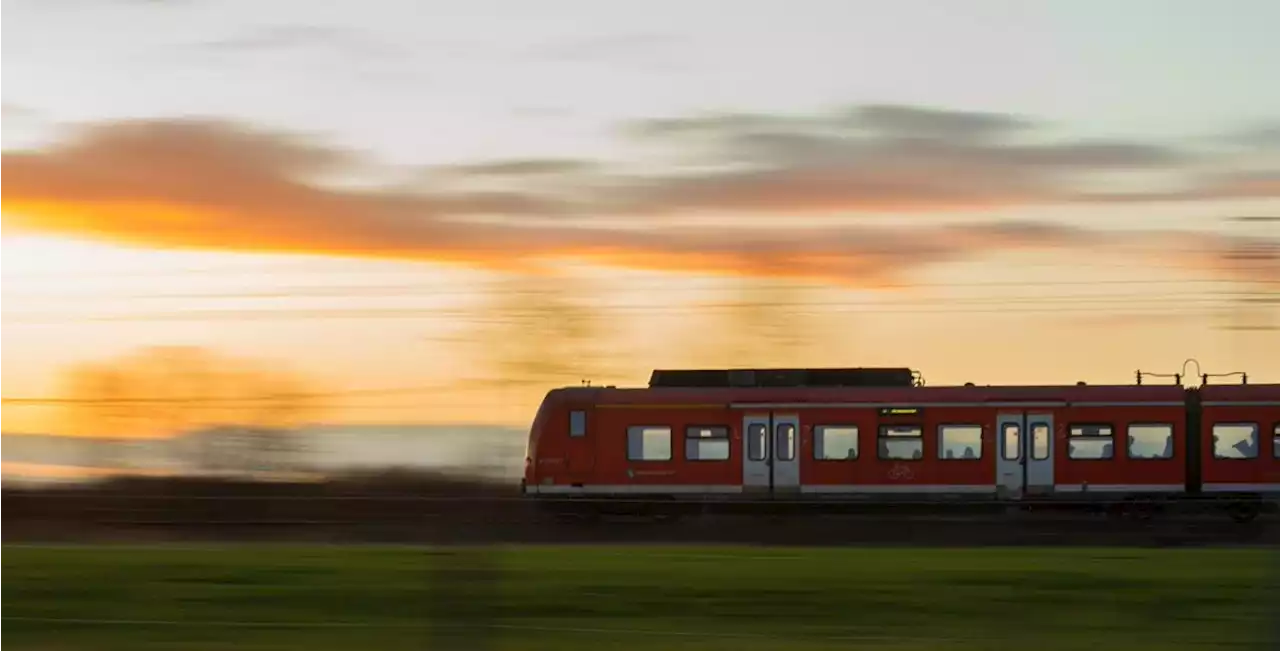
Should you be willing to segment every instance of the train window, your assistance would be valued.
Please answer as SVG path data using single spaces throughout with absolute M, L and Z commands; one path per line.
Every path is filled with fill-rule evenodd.
M 879 430 L 878 455 L 880 459 L 905 460 L 918 460 L 923 458 L 923 450 L 922 427 L 914 425 L 881 425 Z
M 1051 450 L 1051 428 L 1047 423 L 1041 422 L 1037 422 L 1030 425 L 1031 435 L 1032 439 L 1031 444 L 1031 456 L 1032 460 L 1039 461 L 1047 460 L 1050 456 Z
M 570 411 L 570 424 L 569 433 L 570 437 L 582 437 L 586 435 L 586 411 Z
M 1254 423 L 1220 423 L 1213 426 L 1212 433 L 1214 452 L 1214 457 L 1218 459 L 1253 459 L 1258 457 L 1258 425 Z
M 627 433 L 628 459 L 635 461 L 666 461 L 672 459 L 671 440 L 671 428 L 666 426 L 633 426 L 628 428 Z
M 1128 428 L 1128 437 L 1127 453 L 1130 459 L 1168 459 L 1173 457 L 1173 426 L 1169 424 L 1130 424 Z
M 938 453 L 940 459 L 949 460 L 976 460 L 981 458 L 982 453 L 981 434 L 982 430 L 980 425 L 941 425 L 938 429 Z
M 730 458 L 730 446 L 729 431 L 727 427 L 717 426 L 713 427 L 703 426 L 693 426 L 686 429 L 685 454 L 687 460 L 700 461 L 722 461 Z
M 1005 423 L 1002 429 L 1002 459 L 1011 461 L 1019 459 L 1021 454 L 1021 426 L 1016 423 Z
M 766 459 L 768 444 L 767 438 L 768 434 L 767 425 L 760 423 L 753 423 L 748 426 L 747 437 L 748 459 L 754 461 L 762 461 Z
M 1112 459 L 1114 455 L 1113 446 L 1113 426 L 1106 424 L 1073 424 L 1069 427 L 1068 458 L 1075 460 L 1103 460 Z
M 795 459 L 795 449 L 796 443 L 795 438 L 796 428 L 794 424 L 786 423 L 778 423 L 775 428 L 775 459 L 782 461 L 789 461 Z
M 1280 459 L 1280 422 L 1273 427 L 1273 456 Z
M 814 458 L 818 460 L 856 460 L 858 456 L 858 427 L 850 425 L 822 425 L 814 427 L 815 433 Z

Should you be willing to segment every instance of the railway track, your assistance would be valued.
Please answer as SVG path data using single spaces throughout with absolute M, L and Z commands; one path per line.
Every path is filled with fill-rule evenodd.
M 518 498 L 499 497 L 383 495 L 140 495 L 3 493 L 4 542 L 289 541 L 359 543 L 381 542 L 435 544 L 661 543 L 791 545 L 1100 545 L 1280 545 L 1280 518 L 1265 516 L 1247 524 L 1234 522 L 1220 513 L 1062 512 L 1008 511 L 964 513 L 949 510 L 858 513 L 686 513 L 679 517 L 625 515 L 582 517 L 549 514 Z

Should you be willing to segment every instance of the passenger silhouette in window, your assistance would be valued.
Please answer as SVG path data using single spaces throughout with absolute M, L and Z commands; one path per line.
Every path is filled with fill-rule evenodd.
M 977 458 L 975 452 L 973 448 L 967 445 L 964 451 L 963 458 L 970 460 Z
M 913 452 L 912 457 L 912 459 L 916 459 L 917 460 L 922 458 L 922 450 L 918 449 L 917 449 Z
M 1252 441 L 1251 438 L 1240 439 L 1233 447 L 1235 449 L 1245 458 L 1252 458 L 1256 453 L 1254 442 Z
M 1112 457 L 1113 446 L 1111 443 L 1107 443 L 1103 446 L 1101 456 L 1099 457 L 1104 459 Z
M 955 459 L 954 450 L 952 449 L 948 449 L 945 454 L 945 458 L 949 460 L 951 460 Z
M 1162 453 L 1162 458 L 1171 458 L 1173 455 L 1173 441 L 1171 435 L 1170 437 L 1166 439 L 1165 446 Z

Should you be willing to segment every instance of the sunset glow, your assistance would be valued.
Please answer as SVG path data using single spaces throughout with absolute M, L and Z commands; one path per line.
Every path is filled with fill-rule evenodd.
M 545 390 L 578 383 L 639 384 L 657 366 L 913 366 L 932 383 L 1129 382 L 1135 368 L 1178 373 L 1189 357 L 1210 372 L 1248 370 L 1252 377 L 1280 380 L 1277 223 L 1234 219 L 1280 213 L 1280 92 L 1222 71 L 1255 64 L 1274 44 L 1270 32 L 1204 30 L 1198 11 L 1177 9 L 1156 34 L 1133 7 L 973 3 L 989 23 L 942 24 L 926 4 L 906 3 L 873 15 L 857 4 L 815 4 L 813 14 L 725 5 L 742 20 L 731 25 L 705 7 L 623 16 L 585 5 L 556 19 L 527 7 L 450 9 L 390 2 L 362 11 L 335 8 L 313 25 L 282 31 L 282 16 L 205 7 L 96 7 L 72 24 L 50 6 L 30 2 L 9 13 L 28 27 L 9 35 L 4 134 L 4 430 L 102 436 L 166 436 L 168 424 L 77 405 L 148 405 L 143 388 L 89 387 L 84 365 L 102 369 L 150 349 L 197 349 L 304 383 L 311 404 L 295 418 L 314 423 L 472 423 L 524 427 Z M 165 398 L 209 407 L 196 427 L 221 418 L 204 395 Z M 1100 19 L 1128 30 L 1120 40 L 1093 29 Z

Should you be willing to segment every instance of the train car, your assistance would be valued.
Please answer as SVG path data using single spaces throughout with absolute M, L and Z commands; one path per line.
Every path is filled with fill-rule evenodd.
M 523 491 L 533 497 L 593 496 L 602 498 L 892 501 L 1086 502 L 1189 495 L 1230 483 L 1244 493 L 1276 482 L 1274 453 L 1241 476 L 1237 460 L 1206 458 L 1189 393 L 1179 385 L 918 386 L 910 369 L 763 369 L 726 371 L 655 371 L 647 388 L 579 387 L 552 390 L 544 399 L 530 432 Z M 1255 432 L 1275 432 L 1275 389 L 1256 387 L 1210 387 L 1203 402 L 1204 428 L 1233 423 L 1256 423 Z
M 1200 388 L 1196 397 L 1198 403 L 1199 439 L 1204 443 L 1199 451 L 1199 488 L 1206 495 L 1211 495 L 1232 501 L 1233 516 L 1246 519 L 1252 515 L 1264 504 L 1272 504 L 1280 494 L 1280 384 L 1242 385 L 1207 385 Z

